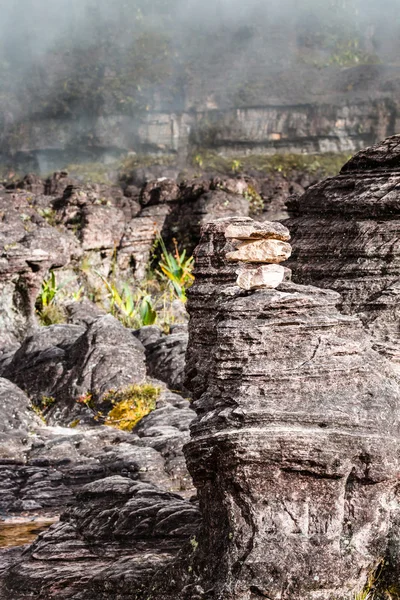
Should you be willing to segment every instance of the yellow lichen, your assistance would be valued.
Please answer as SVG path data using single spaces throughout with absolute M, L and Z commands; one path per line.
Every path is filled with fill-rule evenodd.
M 120 390 L 111 390 L 103 399 L 103 403 L 111 403 L 113 407 L 110 411 L 105 421 L 105 425 L 127 431 L 131 431 L 139 422 L 144 417 L 155 409 L 157 400 L 160 394 L 160 389 L 150 384 L 144 384 L 140 385 L 132 385 Z

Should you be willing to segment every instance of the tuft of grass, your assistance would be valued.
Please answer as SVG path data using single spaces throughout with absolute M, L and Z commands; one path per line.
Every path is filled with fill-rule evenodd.
M 132 431 L 142 418 L 147 415 L 155 409 L 157 400 L 160 394 L 160 389 L 151 384 L 148 383 L 140 385 L 131 385 L 121 390 L 112 390 L 103 397 L 103 403 L 111 403 L 112 407 L 105 420 L 105 425 L 126 431 Z
M 120 165 L 119 174 L 121 179 L 129 175 L 134 169 L 157 166 L 165 166 L 163 167 L 173 166 L 176 162 L 176 158 L 174 155 L 150 154 L 130 154 L 121 160 Z
M 119 165 L 118 161 L 108 164 L 98 161 L 100 162 L 86 162 L 79 164 L 69 164 L 66 169 L 70 176 L 74 177 L 83 182 L 102 185 L 109 185 L 113 183 L 109 175 L 110 172 L 118 169 Z
M 50 207 L 45 207 L 47 208 L 38 208 L 37 210 L 38 214 L 44 218 L 49 225 L 55 227 L 57 224 L 57 214 L 55 210 Z
M 64 309 L 60 306 L 56 304 L 51 304 L 37 311 L 39 321 L 42 326 L 47 326 L 65 323 L 66 321 L 66 315 Z
M 250 215 L 254 216 L 262 213 L 264 208 L 264 202 L 261 196 L 256 191 L 253 186 L 249 185 L 247 189 L 244 193 L 244 197 L 248 200 L 250 209 Z
M 57 299 L 61 291 L 70 281 L 67 281 L 60 285 L 57 282 L 55 273 L 52 269 L 49 274 L 49 277 L 42 282 L 41 289 L 35 303 L 36 313 L 39 319 L 40 323 L 44 326 L 63 323 L 66 319 L 64 310 L 61 305 L 57 304 Z

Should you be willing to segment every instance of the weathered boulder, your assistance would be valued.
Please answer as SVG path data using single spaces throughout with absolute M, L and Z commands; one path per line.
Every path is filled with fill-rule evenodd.
M 146 361 L 148 373 L 151 377 L 161 380 L 167 385 L 169 389 L 182 392 L 185 391 L 184 382 L 185 357 L 188 340 L 188 334 L 186 325 L 171 326 L 171 332 L 167 335 L 162 332 L 158 327 L 154 326 L 143 327 L 135 332 L 135 336 L 140 340 L 144 347 L 146 352 Z
M 299 282 L 337 290 L 342 296 L 342 310 L 348 314 L 357 313 L 376 340 L 376 347 L 396 363 L 400 363 L 399 330 L 398 324 L 400 317 L 398 297 L 400 272 L 400 136 L 394 136 L 355 155 L 343 168 L 340 174 L 310 188 L 302 197 L 293 199 L 288 205 L 292 216 L 286 224 L 290 228 L 293 239 L 293 255 L 289 263 L 295 280 Z
M 197 418 L 191 428 L 192 438 L 185 450 L 189 468 L 197 488 L 203 520 L 195 557 L 182 556 L 166 576 L 157 575 L 146 598 L 252 600 L 263 597 L 279 600 L 348 598 L 361 589 L 381 560 L 395 557 L 398 538 L 397 478 L 400 464 L 399 381 L 391 363 L 374 350 L 359 318 L 342 314 L 335 308 L 341 299 L 336 292 L 284 282 L 275 290 L 244 291 L 235 286 L 235 272 L 226 257 L 232 243 L 225 238 L 226 221 L 206 225 L 196 256 L 196 281 L 191 289 L 188 308 L 191 316 L 187 360 L 187 385 L 192 391 Z
M 85 415 L 91 419 L 90 413 L 84 404 L 77 402 L 79 398 L 85 396 L 91 399 L 95 406 L 110 389 L 117 389 L 132 384 L 144 382 L 146 373 L 144 349 L 140 342 L 118 321 L 110 315 L 105 315 L 94 320 L 88 328 L 77 325 L 56 325 L 40 329 L 34 334 L 26 339 L 4 370 L 3 375 L 22 388 L 38 406 L 43 406 L 43 398 L 52 399 L 46 416 L 50 424 L 70 424 L 76 419 L 85 419 Z
M 119 476 L 113 476 L 87 485 L 79 492 L 77 505 L 64 514 L 60 523 L 53 526 L 19 556 L 14 552 L 11 560 L 8 553 L 0 553 L 0 597 L 24 600 L 29 597 L 45 600 L 56 598 L 87 600 L 109 599 L 126 600 L 134 598 L 145 588 L 155 571 L 168 565 L 184 542 L 195 533 L 199 518 L 197 506 L 173 494 L 160 490 L 153 486 Z
M 0 460 L 19 460 L 23 454 L 24 448 L 28 443 L 29 436 L 33 434 L 42 424 L 39 418 L 34 412 L 28 397 L 14 384 L 6 379 L 0 377 Z M 0 507 L 5 496 L 1 493 Z

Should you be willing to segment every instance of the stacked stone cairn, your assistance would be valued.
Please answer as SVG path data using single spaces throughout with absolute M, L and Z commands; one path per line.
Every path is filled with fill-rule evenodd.
M 398 475 L 400 471 L 400 382 L 391 362 L 375 351 L 360 319 L 337 311 L 342 298 L 337 292 L 285 281 L 286 271 L 280 263 L 290 255 L 289 234 L 284 226 L 236 218 L 207 223 L 195 253 L 195 281 L 189 293 L 189 343 L 186 358 L 186 387 L 191 391 L 196 418 L 191 427 L 191 439 L 183 451 L 197 491 L 202 515 L 202 525 L 192 563 L 159 583 L 150 599 L 177 600 L 345 600 L 355 597 L 374 574 L 378 565 L 386 564 L 378 579 L 391 589 L 387 579 L 389 572 L 399 581 L 398 561 L 400 530 Z
M 290 271 L 284 267 L 280 263 L 290 258 L 292 249 L 289 243 L 290 237 L 289 230 L 280 223 L 272 222 L 259 223 L 243 217 L 242 222 L 230 223 L 225 232 L 225 238 L 236 246 L 235 250 L 227 253 L 227 261 L 239 262 L 237 285 L 244 290 L 273 289 L 279 286 L 285 279 L 290 278 Z

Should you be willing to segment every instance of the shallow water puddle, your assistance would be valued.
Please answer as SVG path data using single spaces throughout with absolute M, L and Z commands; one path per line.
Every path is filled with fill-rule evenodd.
M 57 522 L 56 518 L 51 520 L 41 520 L 17 522 L 0 522 L 0 548 L 15 547 L 24 545 L 30 543 L 42 532 L 49 528 L 53 523 Z

